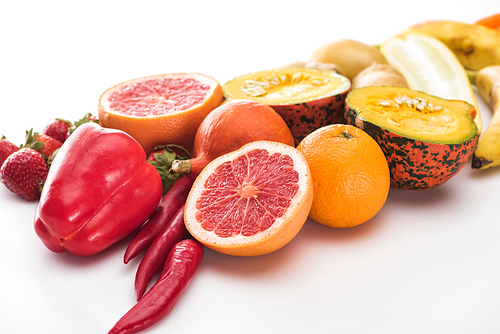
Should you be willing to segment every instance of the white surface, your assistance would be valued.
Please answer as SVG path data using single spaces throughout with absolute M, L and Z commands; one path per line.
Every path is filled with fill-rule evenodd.
M 455 178 L 437 189 L 419 192 L 391 190 L 386 205 L 374 219 L 358 227 L 344 230 L 327 228 L 309 220 L 291 244 L 275 253 L 255 258 L 234 258 L 207 250 L 201 268 L 174 310 L 157 325 L 144 333 L 435 333 L 500 333 L 500 219 L 497 212 L 500 186 L 500 169 L 472 171 L 469 162 Z M 200 72 L 212 76 L 223 83 L 241 74 L 274 67 L 296 60 L 306 60 L 314 48 L 327 41 L 343 38 L 357 39 L 366 43 L 379 43 L 411 24 L 428 19 L 450 19 L 470 22 L 500 11 L 500 4 L 497 0 L 443 2 L 422 0 L 408 5 L 398 1 L 329 1 L 251 1 L 244 4 L 226 1 L 158 1 L 94 1 L 77 3 L 64 1 L 15 1 L 2 4 L 0 12 L 1 50 L 0 83 L 2 119 L 0 133 L 20 145 L 26 129 L 41 130 L 46 123 L 57 117 L 75 120 L 88 112 L 97 113 L 97 99 L 103 91 L 116 83 L 141 76 L 172 72 Z M 32 220 L 36 204 L 25 202 L 0 185 L 1 232 L 0 237 L 1 266 L 0 273 L 0 333 L 75 334 L 106 333 L 123 314 L 135 304 L 133 282 L 139 258 L 124 266 L 122 259 L 129 238 L 96 256 L 85 258 L 48 252 L 34 233 Z M 491 111 L 480 101 L 485 122 L 491 118 Z

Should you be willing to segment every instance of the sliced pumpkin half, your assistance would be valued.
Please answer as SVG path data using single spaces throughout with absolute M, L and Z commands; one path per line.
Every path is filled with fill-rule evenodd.
M 270 70 L 260 71 L 239 76 L 223 85 L 223 92 L 226 99 L 247 99 L 269 105 L 281 115 L 289 127 L 297 144 L 308 134 L 320 127 L 335 123 L 345 123 L 343 115 L 345 98 L 350 88 L 351 83 L 347 78 L 334 71 L 322 70 L 307 68 L 281 68 Z
M 374 86 L 364 89 L 355 89 L 348 97 L 348 103 L 359 119 L 373 123 L 400 135 L 422 141 L 443 144 L 459 144 L 476 136 L 477 130 L 473 119 L 476 112 L 474 107 L 465 101 L 455 100 L 446 100 L 418 91 L 401 87 Z
M 400 189 L 426 189 L 435 187 L 442 184 L 458 172 L 469 159 L 475 147 L 478 135 L 477 128 L 474 122 L 475 108 L 467 102 L 459 100 L 447 100 L 418 91 L 402 87 L 378 86 L 369 86 L 352 90 L 346 98 L 346 117 L 347 123 L 357 126 L 373 137 L 378 143 L 386 156 L 391 171 L 391 186 Z
M 475 122 L 479 133 L 481 133 L 482 127 L 482 121 L 478 106 L 469 78 L 465 69 L 452 51 L 442 42 L 434 37 L 418 33 L 407 33 L 407 34 L 395 36 L 389 39 L 380 45 L 380 50 L 390 64 L 398 70 L 405 78 L 408 84 L 409 88 L 420 91 L 445 99 L 466 101 L 474 106 L 476 110 Z

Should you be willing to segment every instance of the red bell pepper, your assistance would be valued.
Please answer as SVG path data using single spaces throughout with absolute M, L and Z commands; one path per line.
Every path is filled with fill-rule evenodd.
M 87 123 L 77 128 L 60 149 L 51 166 L 39 200 L 35 216 L 35 231 L 47 248 L 55 252 L 69 252 L 78 256 L 89 256 L 100 252 L 137 230 L 154 212 L 162 198 L 162 185 L 160 176 L 154 167 L 147 162 L 144 150 L 132 137 L 120 130 L 104 128 L 94 123 Z

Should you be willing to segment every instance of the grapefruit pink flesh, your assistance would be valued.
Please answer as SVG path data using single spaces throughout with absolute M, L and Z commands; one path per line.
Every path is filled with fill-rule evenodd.
M 196 203 L 197 212 L 196 219 L 206 231 L 213 231 L 217 236 L 225 238 L 237 235 L 251 236 L 268 229 L 280 217 L 286 212 L 299 188 L 299 174 L 294 168 L 293 159 L 288 155 L 277 152 L 271 153 L 264 149 L 255 149 L 222 164 L 215 169 L 214 173 L 209 176 L 205 182 L 203 191 Z
M 218 81 L 208 76 L 197 73 L 169 73 L 138 78 L 126 81 L 111 87 L 101 94 L 99 99 L 98 114 L 100 126 L 118 129 L 127 133 L 140 143 L 148 156 L 153 152 L 155 147 L 159 145 L 175 144 L 183 147 L 191 152 L 193 148 L 194 137 L 200 124 L 209 113 L 223 102 L 222 89 Z
M 193 78 L 179 77 L 166 77 L 134 82 L 119 88 L 108 97 L 109 103 L 112 110 L 121 114 L 142 117 L 163 115 L 189 109 L 196 105 L 204 102 L 207 94 L 212 87 Z

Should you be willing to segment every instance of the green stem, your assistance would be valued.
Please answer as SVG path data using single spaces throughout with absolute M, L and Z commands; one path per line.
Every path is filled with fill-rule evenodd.
M 350 139 L 354 138 L 350 133 L 349 135 L 348 130 L 345 130 L 343 133 L 339 134 L 339 137 L 344 137 L 342 138 Z

